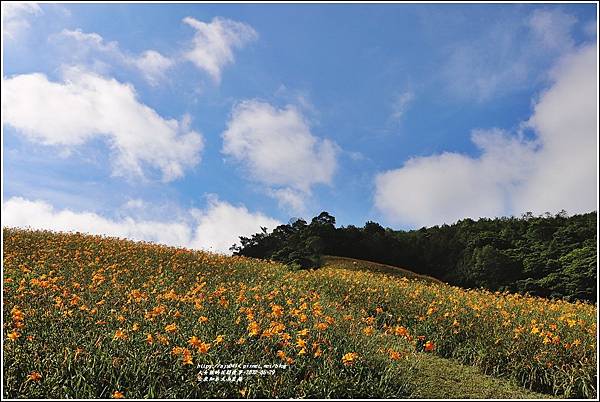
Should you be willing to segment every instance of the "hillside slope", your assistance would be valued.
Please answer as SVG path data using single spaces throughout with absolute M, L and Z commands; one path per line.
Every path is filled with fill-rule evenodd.
M 11 229 L 3 229 L 4 398 L 103 398 L 124 396 L 130 398 L 288 398 L 292 397 L 381 398 L 439 397 L 448 398 L 538 398 L 543 395 L 525 390 L 530 387 L 547 395 L 590 398 L 596 396 L 595 306 L 459 289 L 381 273 L 354 271 L 333 266 L 313 271 L 294 271 L 284 265 L 240 257 L 226 257 L 202 252 L 94 236 Z M 264 365 L 254 372 L 238 369 L 236 373 L 213 374 L 219 364 Z
M 240 244 L 233 248 L 236 255 L 268 259 L 309 268 L 318 266 L 321 255 L 343 256 L 408 268 L 417 273 L 434 277 L 455 286 L 504 291 L 572 301 L 596 302 L 597 288 L 597 212 L 568 216 L 563 211 L 555 216 L 548 214 L 536 217 L 529 213 L 519 217 L 480 218 L 476 221 L 467 218 L 450 225 L 427 227 L 407 231 L 385 228 L 375 222 L 369 221 L 362 228 L 354 226 L 336 226 L 336 218 L 324 211 L 308 222 L 298 218 L 269 232 L 260 232 L 240 239 Z
M 351 270 L 355 270 L 373 272 L 387 274 L 399 277 L 418 280 L 430 283 L 444 284 L 444 282 L 432 277 L 415 273 L 409 270 L 395 266 L 357 259 L 337 256 L 323 256 L 324 266 L 333 267 L 337 267 Z

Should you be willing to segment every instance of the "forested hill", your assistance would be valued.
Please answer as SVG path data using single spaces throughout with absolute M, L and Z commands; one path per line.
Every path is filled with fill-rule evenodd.
M 593 212 L 568 217 L 565 212 L 555 215 L 535 216 L 529 213 L 522 216 L 475 220 L 465 219 L 453 224 L 408 231 L 396 231 L 368 221 L 363 227 L 336 227 L 335 218 L 325 211 L 308 223 L 300 219 L 278 227 L 268 234 L 265 229 L 249 238 L 240 237 L 241 244 L 231 247 L 235 254 L 268 259 L 297 264 L 302 267 L 319 267 L 322 255 L 335 255 L 373 261 L 407 268 L 415 272 L 431 276 L 454 285 L 470 288 L 481 287 L 494 290 L 528 293 L 539 296 L 596 302 L 597 213 Z

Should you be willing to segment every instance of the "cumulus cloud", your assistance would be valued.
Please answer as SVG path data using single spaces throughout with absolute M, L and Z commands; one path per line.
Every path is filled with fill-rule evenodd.
M 582 212 L 591 210 L 596 208 L 597 180 L 596 164 L 598 148 L 597 125 L 598 110 L 597 75 L 598 70 L 596 44 L 583 47 L 561 61 L 552 73 L 554 85 L 542 94 L 535 106 L 533 114 L 526 124 L 537 133 L 541 148 L 533 161 L 535 167 L 514 199 L 518 210 L 529 210 L 540 213 L 547 210 L 556 211 L 563 208 L 571 212 Z
M 390 220 L 421 226 L 453 222 L 464 217 L 497 216 L 505 211 L 506 201 L 512 191 L 525 172 L 527 164 L 533 153 L 533 146 L 522 142 L 499 130 L 477 131 L 472 134 L 472 139 L 481 151 L 482 155 L 478 158 L 472 158 L 466 155 L 448 152 L 443 154 L 409 159 L 402 168 L 385 172 L 377 175 L 375 200 L 377 208 L 383 212 Z
M 253 234 L 261 231 L 261 227 L 265 227 L 270 230 L 281 224 L 281 223 L 260 213 L 250 213 L 244 205 L 236 206 L 220 200 L 214 196 L 209 198 L 209 206 L 204 210 L 193 210 L 192 213 L 196 220 L 197 224 L 194 238 L 191 243 L 191 247 L 204 249 L 226 253 L 234 243 L 239 243 L 239 236 L 249 237 Z
M 169 181 L 183 176 L 184 170 L 199 164 L 203 141 L 201 134 L 188 130 L 188 123 L 163 118 L 154 110 L 138 101 L 134 87 L 75 67 L 65 71 L 64 82 L 52 82 L 44 75 L 38 73 L 19 75 L 3 80 L 2 111 L 5 123 L 14 127 L 31 141 L 66 148 L 81 145 L 97 137 L 106 139 L 114 155 L 113 174 L 117 176 L 144 176 L 143 167 L 147 166 L 160 170 L 164 181 Z
M 168 245 L 200 249 L 229 254 L 229 249 L 235 242 L 239 243 L 239 236 L 248 236 L 260 231 L 262 226 L 272 229 L 281 223 L 262 214 L 249 212 L 244 206 L 234 206 L 215 197 L 210 198 L 208 207 L 204 210 L 189 210 L 190 220 L 178 222 L 136 219 L 129 217 L 121 219 L 109 219 L 92 212 L 79 212 L 66 209 L 58 210 L 43 200 L 30 200 L 19 197 L 12 197 L 2 205 L 3 226 L 53 230 L 58 231 L 77 231 L 86 233 L 113 236 L 137 240 L 151 241 Z
M 456 43 L 447 48 L 446 62 L 441 67 L 440 72 L 450 93 L 459 98 L 481 102 L 490 100 L 509 91 L 522 88 L 544 77 L 540 72 L 562 55 L 571 51 L 575 43 L 571 35 L 572 29 L 577 21 L 576 17 L 561 10 L 555 9 L 538 9 L 520 20 L 499 18 L 478 35 L 478 38 Z
M 310 195 L 311 187 L 316 184 L 330 184 L 336 168 L 337 145 L 327 139 L 319 139 L 312 134 L 308 123 L 299 110 L 293 106 L 289 105 L 282 109 L 275 108 L 268 103 L 256 100 L 248 100 L 240 103 L 234 107 L 226 130 L 222 133 L 223 143 L 222 152 L 240 163 L 251 178 L 256 181 L 272 188 L 271 194 L 288 205 L 299 206 L 299 194 Z
M 258 36 L 257 32 L 249 25 L 239 22 L 219 17 L 215 17 L 210 23 L 199 21 L 191 17 L 186 17 L 182 21 L 196 30 L 191 49 L 185 53 L 185 57 L 200 69 L 205 71 L 212 77 L 215 82 L 220 82 L 222 69 L 227 65 L 234 62 L 234 49 L 239 48 L 256 39 Z
M 269 195 L 277 200 L 280 208 L 291 211 L 295 213 L 303 213 L 306 211 L 305 202 L 306 194 L 300 191 L 295 190 L 290 188 L 281 188 L 279 189 L 270 189 L 268 192 Z
M 29 18 L 34 15 L 38 15 L 42 13 L 41 8 L 35 3 L 11 2 L 2 2 L 3 34 L 3 38 L 13 40 L 17 38 L 19 34 L 29 28 L 30 26 Z
M 175 65 L 175 60 L 167 57 L 155 50 L 147 50 L 138 55 L 133 55 L 123 51 L 120 48 L 118 42 L 114 41 L 107 41 L 100 35 L 96 33 L 87 33 L 80 30 L 71 30 L 65 29 L 53 37 L 53 42 L 68 46 L 69 57 L 81 61 L 93 56 L 96 65 L 104 65 L 97 60 L 100 56 L 105 56 L 123 65 L 137 69 L 150 84 L 155 85 L 165 79 L 167 71 Z
M 131 218 L 125 218 L 121 220 L 111 220 L 91 212 L 77 212 L 67 209 L 57 210 L 47 202 L 39 200 L 32 201 L 19 197 L 13 197 L 4 203 L 2 208 L 3 226 L 8 227 L 29 227 L 35 229 L 43 229 L 57 231 L 76 231 L 93 234 L 113 236 L 138 240 L 152 241 L 173 246 L 184 246 L 189 243 L 192 233 L 188 225 L 181 223 L 168 223 L 156 221 L 137 221 Z
M 597 82 L 596 43 L 577 49 L 565 56 L 552 73 L 553 85 L 536 101 L 532 117 L 522 125 L 522 129 L 531 129 L 535 135 L 534 140 L 527 140 L 521 133 L 513 134 L 501 130 L 473 131 L 472 140 L 481 152 L 479 157 L 447 152 L 442 154 L 409 159 L 401 168 L 381 173 L 375 179 L 375 205 L 390 221 L 421 226 L 453 222 L 464 217 L 475 218 L 508 214 L 555 212 L 564 209 L 571 213 L 587 212 L 596 208 L 597 176 L 596 172 L 597 142 Z

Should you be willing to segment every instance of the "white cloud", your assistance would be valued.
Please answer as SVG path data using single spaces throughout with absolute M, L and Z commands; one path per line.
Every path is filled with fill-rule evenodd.
M 408 108 L 409 104 L 413 101 L 414 97 L 413 93 L 409 91 L 396 95 L 394 98 L 392 105 L 391 119 L 395 121 L 400 121 L 404 115 Z
M 540 72 L 560 56 L 571 51 L 574 45 L 571 35 L 572 28 L 577 21 L 575 17 L 559 9 L 537 9 L 521 20 L 512 18 L 506 19 L 499 17 L 476 37 L 463 42 L 459 42 L 447 48 L 446 62 L 440 67 L 440 72 L 450 93 L 459 98 L 484 102 L 510 91 L 526 87 L 545 78 Z
M 55 210 L 52 205 L 40 200 L 32 201 L 19 197 L 13 197 L 4 203 L 2 208 L 3 226 L 8 227 L 30 227 L 34 229 L 44 229 L 56 231 L 77 231 L 86 233 L 121 237 L 130 239 L 151 241 L 174 246 L 183 246 L 188 245 L 192 235 L 191 229 L 187 225 L 180 223 L 167 223 L 155 221 L 137 221 L 131 218 L 125 218 L 121 220 L 110 220 L 91 212 L 75 212 L 67 209 L 61 210 Z
M 277 200 L 280 208 L 290 211 L 294 213 L 302 213 L 306 212 L 305 202 L 306 194 L 290 188 L 282 188 L 280 189 L 270 189 L 268 192 L 269 195 Z
M 165 78 L 166 71 L 174 65 L 174 61 L 153 50 L 147 50 L 137 57 L 132 58 L 128 58 L 129 62 L 133 64 L 143 73 L 145 77 L 150 83 L 155 84 L 159 81 Z
M 114 41 L 106 42 L 102 36 L 96 33 L 89 33 L 83 32 L 79 29 L 74 30 L 64 29 L 53 37 L 54 40 L 59 39 L 71 39 L 78 43 L 81 47 L 77 49 L 79 51 L 83 53 L 87 53 L 92 50 L 110 53 L 113 52 L 120 53 L 120 51 L 118 43 Z
M 1 6 L 3 27 L 3 38 L 13 40 L 17 38 L 19 34 L 30 27 L 29 18 L 33 15 L 37 15 L 42 13 L 41 8 L 35 3 L 11 2 L 2 2 Z
M 290 105 L 282 109 L 278 109 L 267 103 L 255 100 L 247 100 L 234 107 L 226 129 L 223 133 L 223 153 L 233 158 L 244 166 L 247 173 L 254 180 L 270 187 L 284 189 L 271 191 L 280 201 L 284 200 L 287 204 L 300 206 L 298 194 L 302 193 L 304 197 L 310 195 L 311 187 L 316 184 L 330 184 L 336 169 L 336 156 L 338 148 L 334 143 L 326 139 L 319 139 L 312 134 L 308 123 L 298 109 Z M 293 190 L 295 196 L 290 196 Z
M 205 249 L 227 253 L 230 247 L 235 243 L 239 243 L 239 236 L 243 236 L 248 237 L 253 234 L 261 231 L 261 226 L 271 230 L 281 223 L 260 213 L 250 213 L 245 206 L 235 206 L 223 201 L 219 201 L 216 197 L 209 198 L 209 207 L 205 210 L 193 210 L 192 213 L 197 221 L 197 225 L 194 238 L 191 243 L 191 247 Z
M 536 102 L 533 115 L 522 127 L 532 129 L 536 135 L 535 140 L 527 140 L 521 135 L 516 136 L 499 130 L 475 131 L 471 138 L 481 151 L 481 156 L 474 158 L 463 154 L 447 153 L 410 159 L 401 168 L 381 173 L 376 178 L 375 205 L 390 221 L 421 226 L 453 222 L 461 218 L 519 214 L 529 211 L 540 214 L 547 211 L 556 213 L 563 209 L 571 213 L 587 212 L 596 208 L 597 176 L 596 169 L 597 147 L 597 63 L 596 44 L 581 47 L 564 58 L 552 74 L 553 84 Z
M 122 206 L 127 209 L 141 209 L 145 207 L 146 207 L 146 203 L 141 199 L 130 199 Z
M 598 148 L 597 125 L 598 112 L 597 73 L 597 53 L 595 44 L 584 47 L 562 60 L 552 73 L 555 83 L 550 89 L 544 92 L 535 106 L 534 113 L 526 124 L 538 134 L 541 147 L 534 161 L 534 169 L 514 199 L 518 210 L 529 210 L 540 213 L 547 210 L 556 211 L 563 208 L 571 212 L 582 212 L 591 210 L 596 208 L 597 180 L 596 164 Z
M 175 60 L 169 58 L 154 50 L 147 50 L 139 55 L 132 55 L 121 50 L 118 43 L 115 41 L 106 42 L 102 36 L 96 33 L 86 33 L 79 30 L 71 30 L 65 29 L 60 33 L 53 36 L 53 41 L 66 46 L 69 58 L 76 59 L 80 62 L 88 58 L 92 57 L 94 61 L 92 64 L 99 65 L 104 67 L 104 63 L 98 60 L 100 56 L 105 56 L 123 65 L 135 68 L 142 73 L 143 77 L 152 85 L 156 85 L 166 77 L 166 72 L 175 65 Z
M 67 148 L 80 145 L 96 137 L 101 137 L 107 140 L 114 157 L 113 174 L 119 176 L 143 176 L 143 167 L 147 165 L 161 171 L 163 180 L 168 181 L 183 176 L 185 169 L 195 166 L 199 161 L 203 143 L 202 136 L 198 132 L 188 130 L 187 123 L 164 119 L 154 110 L 138 101 L 135 89 L 130 85 L 76 68 L 65 71 L 64 82 L 50 82 L 45 75 L 39 73 L 19 75 L 3 80 L 2 111 L 5 123 L 14 127 L 31 141 Z
M 233 49 L 242 47 L 249 42 L 255 40 L 258 36 L 257 32 L 249 25 L 239 22 L 219 17 L 215 17 L 210 23 L 199 21 L 191 17 L 185 17 L 183 22 L 193 27 L 196 31 L 193 41 L 192 47 L 184 56 L 199 68 L 205 71 L 212 77 L 215 82 L 220 82 L 221 74 L 222 70 L 225 66 L 234 62 L 234 58 Z
M 450 153 L 409 159 L 402 168 L 385 172 L 377 175 L 375 201 L 376 205 L 391 221 L 407 223 L 419 226 L 449 223 L 465 217 L 497 216 L 502 214 L 505 210 L 507 198 L 525 172 L 527 163 L 533 152 L 532 147 L 517 140 L 499 130 L 493 130 L 489 132 L 479 131 L 473 133 L 472 139 L 482 152 L 481 157 L 475 158 L 455 153 Z
M 84 62 L 99 71 L 106 72 L 109 65 L 115 62 L 128 67 L 137 69 L 150 84 L 155 85 L 166 78 L 166 72 L 184 59 L 190 61 L 200 69 L 208 73 L 215 82 L 220 82 L 222 70 L 226 66 L 234 62 L 234 50 L 244 46 L 258 37 L 257 32 L 249 25 L 239 22 L 219 17 L 215 17 L 209 24 L 190 17 L 186 17 L 182 21 L 196 30 L 190 46 L 184 52 L 183 57 L 172 58 L 164 55 L 155 50 L 147 50 L 137 55 L 133 55 L 120 49 L 119 44 L 115 41 L 106 41 L 100 34 L 83 32 L 79 29 L 75 30 L 66 29 L 51 38 L 54 42 L 65 47 L 66 56 L 79 62 Z M 109 59 L 107 64 L 102 58 Z
M 40 200 L 31 201 L 20 197 L 12 197 L 2 205 L 3 226 L 53 230 L 54 231 L 77 231 L 86 233 L 113 236 L 137 240 L 151 241 L 167 245 L 201 249 L 228 254 L 230 254 L 229 248 L 235 243 L 239 243 L 239 236 L 249 236 L 260 231 L 262 226 L 272 229 L 281 223 L 260 213 L 251 213 L 243 206 L 234 206 L 215 197 L 210 198 L 208 207 L 204 210 L 190 210 L 191 219 L 187 222 L 159 221 L 126 217 L 118 220 L 108 219 L 92 212 L 78 212 L 67 209 L 58 210 L 48 203 Z

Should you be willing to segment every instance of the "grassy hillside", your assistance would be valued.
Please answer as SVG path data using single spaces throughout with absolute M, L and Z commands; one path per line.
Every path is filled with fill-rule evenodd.
M 323 258 L 325 267 L 336 267 L 351 270 L 372 272 L 388 274 L 394 276 L 418 280 L 430 283 L 443 284 L 443 282 L 435 278 L 428 276 L 418 274 L 409 270 L 394 266 L 374 262 L 351 258 L 335 256 L 324 256 Z
M 55 398 L 126 397 L 137 398 L 326 397 L 349 398 L 389 397 L 398 398 L 537 398 L 550 395 L 591 398 L 596 396 L 596 307 L 588 304 L 557 302 L 496 293 L 470 291 L 381 273 L 348 269 L 335 264 L 315 271 L 293 271 L 284 265 L 239 257 L 226 257 L 182 249 L 85 235 L 4 229 L 4 281 L 3 305 L 4 397 Z M 210 373 L 218 364 L 263 365 L 255 371 Z
M 481 218 L 476 221 L 466 218 L 452 224 L 406 231 L 396 231 L 369 220 L 362 228 L 351 225 L 336 227 L 336 218 L 324 211 L 309 222 L 298 218 L 275 228 L 270 232 L 262 231 L 249 237 L 240 237 L 240 244 L 233 247 L 236 255 L 273 260 L 288 264 L 297 264 L 305 268 L 319 267 L 322 255 L 343 256 L 408 268 L 415 273 L 434 277 L 452 285 L 468 288 L 480 288 L 518 293 L 563 300 L 596 302 L 597 286 L 597 212 L 568 216 L 563 211 L 555 216 L 548 214 L 535 217 L 530 213 L 518 217 Z M 381 265 L 384 272 L 390 271 L 385 265 Z

